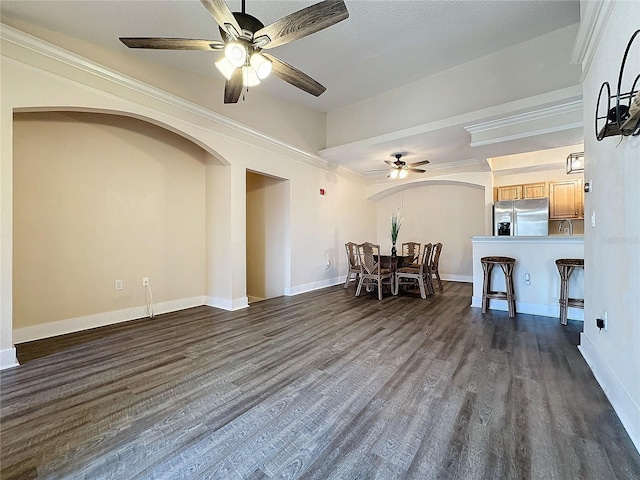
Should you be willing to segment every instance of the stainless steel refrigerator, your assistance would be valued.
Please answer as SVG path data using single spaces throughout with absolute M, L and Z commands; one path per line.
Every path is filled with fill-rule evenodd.
M 494 203 L 494 235 L 523 236 L 548 236 L 549 208 L 549 198 L 542 198 L 540 199 L 533 199 L 506 201 L 499 201 Z

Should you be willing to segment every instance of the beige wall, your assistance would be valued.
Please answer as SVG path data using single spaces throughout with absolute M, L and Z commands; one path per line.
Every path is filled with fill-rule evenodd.
M 237 121 L 303 149 L 315 151 L 326 147 L 326 114 L 315 111 L 262 94 L 259 87 L 250 91 L 245 102 L 229 105 L 223 103 L 224 80 L 215 68 L 213 59 L 210 63 L 212 75 L 207 77 L 183 70 L 168 67 L 145 61 L 145 53 L 138 50 L 130 50 L 123 45 L 117 49 L 109 48 L 13 19 L 3 17 L 3 22 L 22 31 L 90 59 L 124 74 L 173 94 Z M 280 82 L 279 78 L 270 78 L 269 81 Z M 171 52 L 155 52 L 159 54 L 171 54 Z
M 14 257 L 14 327 L 18 328 L 145 305 L 145 290 L 141 283 L 143 275 L 149 277 L 155 301 L 159 303 L 205 295 L 205 152 L 190 141 L 148 123 L 120 116 L 78 113 L 29 113 L 14 115 Z M 114 291 L 115 279 L 123 280 L 123 290 Z
M 422 243 L 430 243 L 443 242 L 443 248 L 440 261 L 440 273 L 443 278 L 460 281 L 472 282 L 472 247 L 470 237 L 485 234 L 485 193 L 483 187 L 467 185 L 457 185 L 448 183 L 421 186 L 395 192 L 378 201 L 377 216 L 377 239 L 383 251 L 389 252 L 391 248 L 390 231 L 390 217 L 399 208 L 404 221 L 399 234 L 397 247 L 400 252 L 402 242 L 415 241 Z
M 285 290 L 285 278 L 286 262 L 289 201 L 289 182 L 284 180 L 254 173 L 247 171 L 247 249 L 246 253 L 247 269 L 247 295 L 256 299 L 262 299 L 271 298 L 283 295 Z
M 591 14 L 601 9 L 596 27 L 603 27 L 598 44 L 587 50 L 586 56 L 594 55 L 592 63 L 583 62 L 584 69 L 585 180 L 592 183 L 592 192 L 586 195 L 585 202 L 585 320 L 580 349 L 635 444 L 640 451 L 640 326 L 640 143 L 638 137 L 609 136 L 598 143 L 593 128 L 597 97 L 602 83 L 608 81 L 615 93 L 622 56 L 629 40 L 638 27 L 638 2 L 586 2 L 582 1 L 581 8 L 586 25 L 593 25 Z M 628 90 L 640 70 L 640 56 L 636 54 L 640 49 L 640 37 L 636 37 L 628 58 L 624 76 L 623 92 Z M 608 329 L 603 331 L 596 329 L 596 318 L 602 317 L 605 311 L 608 315 Z M 584 32 L 586 38 L 592 38 L 592 28 Z M 595 212 L 595 226 L 591 226 L 590 217 Z
M 548 181 L 558 181 L 578 179 L 584 178 L 582 173 L 566 174 L 566 159 L 569 154 L 584 151 L 584 145 L 580 144 L 571 146 L 544 150 L 520 154 L 492 158 L 488 159 L 494 174 L 494 186 L 512 185 Z
M 205 294 L 179 301 L 168 300 L 161 311 L 171 311 L 204 304 L 227 309 L 246 308 L 246 172 L 250 170 L 290 181 L 291 204 L 288 213 L 285 248 L 288 253 L 284 263 L 285 294 L 290 295 L 339 283 L 346 272 L 343 242 L 355 237 L 372 238 L 375 234 L 375 203 L 366 199 L 364 180 L 357 175 L 323 161 L 313 151 L 294 145 L 283 126 L 283 138 L 267 135 L 249 126 L 104 68 L 100 65 L 3 26 L 0 93 L 0 137 L 0 235 L 2 239 L 0 246 L 0 368 L 15 365 L 15 342 L 74 331 L 88 325 L 97 326 L 144 316 L 144 308 L 121 308 L 112 302 L 108 312 L 88 315 L 30 327 L 15 327 L 13 306 L 14 262 L 13 207 L 14 187 L 13 112 L 69 111 L 100 112 L 141 119 L 183 136 L 201 147 L 203 209 L 201 227 L 205 240 L 202 257 Z M 298 116 L 287 104 L 273 103 L 274 118 L 293 118 L 298 136 L 308 139 L 299 145 L 312 145 L 316 136 L 314 114 Z M 150 275 L 157 304 L 157 274 L 153 272 L 135 273 L 134 283 L 141 282 L 141 275 Z M 328 196 L 320 197 L 318 187 L 326 188 Z M 128 286 L 129 278 L 122 278 Z

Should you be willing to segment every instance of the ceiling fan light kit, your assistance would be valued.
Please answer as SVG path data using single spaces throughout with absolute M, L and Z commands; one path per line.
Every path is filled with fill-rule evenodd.
M 245 13 L 245 0 L 242 0 L 242 12 L 231 12 L 224 0 L 200 0 L 218 24 L 223 41 L 179 38 L 134 37 L 121 37 L 120 40 L 129 48 L 188 50 L 224 51 L 224 57 L 214 63 L 225 79 L 224 103 L 237 103 L 243 89 L 257 85 L 273 72 L 279 78 L 302 90 L 315 96 L 321 95 L 326 88 L 301 71 L 271 55 L 260 53 L 262 49 L 270 49 L 307 36 L 329 27 L 349 17 L 344 0 L 326 0 L 293 13 L 265 27 L 257 18 Z
M 233 75 L 233 74 L 237 67 L 236 67 L 228 60 L 226 56 L 221 57 L 215 64 L 215 65 L 219 72 L 229 81 Z
M 256 86 L 261 83 L 256 71 L 252 67 L 244 65 L 246 66 L 242 66 L 243 84 L 246 88 Z
M 247 57 L 247 53 L 246 48 L 237 42 L 231 42 L 226 45 L 225 50 L 225 56 L 229 62 L 236 68 L 241 67 L 245 64 Z
M 272 70 L 272 63 L 261 54 L 256 52 L 250 58 L 250 65 L 255 71 L 259 79 L 263 80 L 269 76 Z
M 404 155 L 401 153 L 396 153 L 391 156 L 396 158 L 396 161 L 391 161 L 385 160 L 385 163 L 391 167 L 387 176 L 389 178 L 394 179 L 398 178 L 403 179 L 407 177 L 410 172 L 419 173 L 425 173 L 427 170 L 420 169 L 415 167 L 430 163 L 429 160 L 425 160 L 408 164 L 400 158 Z

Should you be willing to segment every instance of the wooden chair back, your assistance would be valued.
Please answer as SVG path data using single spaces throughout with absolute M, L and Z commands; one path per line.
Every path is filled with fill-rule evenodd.
M 402 257 L 412 257 L 413 259 L 412 263 L 416 263 L 420 256 L 421 244 L 416 242 L 407 242 L 402 244 Z
M 369 276 L 378 276 L 380 273 L 380 246 L 366 241 L 365 243 L 358 245 L 359 257 L 359 262 L 362 274 Z
M 355 242 L 346 242 L 345 247 L 349 268 L 350 270 L 359 269 L 358 258 L 358 251 L 357 253 L 358 247 Z

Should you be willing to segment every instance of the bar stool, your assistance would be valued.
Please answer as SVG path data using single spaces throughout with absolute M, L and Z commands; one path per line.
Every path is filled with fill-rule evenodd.
M 572 273 L 575 268 L 584 268 L 584 259 L 574 259 L 564 258 L 562 259 L 557 259 L 555 262 L 561 278 L 559 303 L 560 309 L 560 320 L 562 325 L 567 325 L 568 306 L 569 307 L 584 309 L 584 299 L 573 298 L 569 298 L 569 279 Z
M 485 313 L 489 305 L 489 299 L 498 299 L 507 301 L 509 315 L 510 319 L 515 317 L 515 297 L 512 274 L 516 260 L 510 257 L 494 256 L 480 258 L 484 274 L 482 300 L 482 313 Z M 495 265 L 499 265 L 505 276 L 506 291 L 491 291 L 491 274 L 492 270 Z

